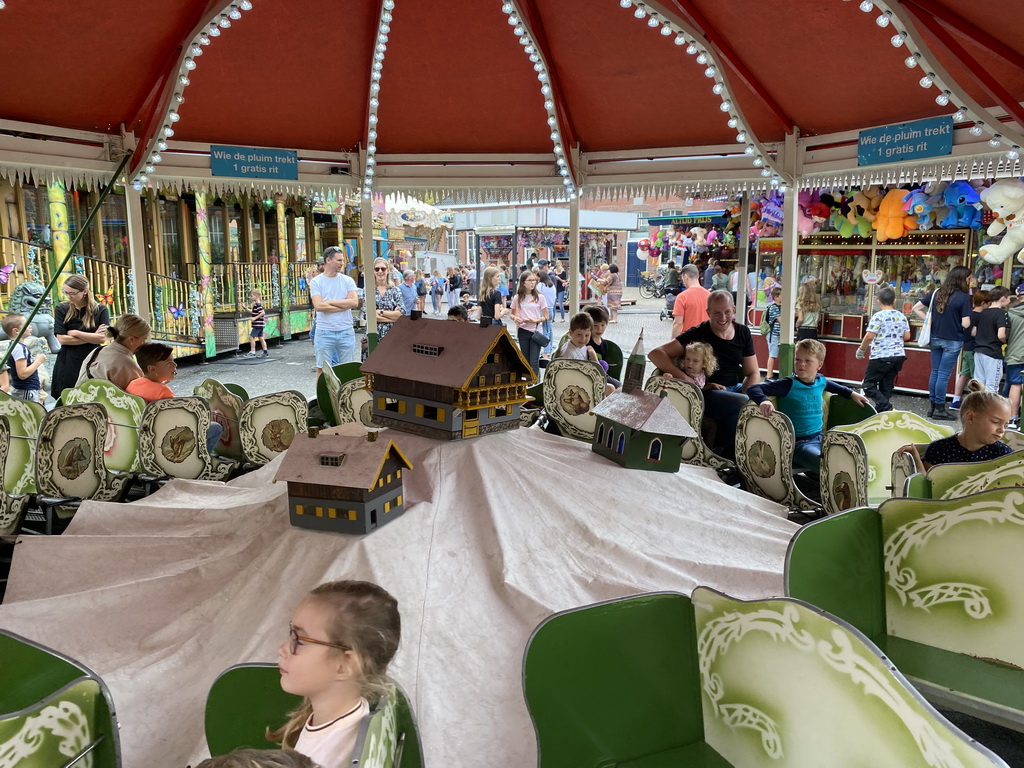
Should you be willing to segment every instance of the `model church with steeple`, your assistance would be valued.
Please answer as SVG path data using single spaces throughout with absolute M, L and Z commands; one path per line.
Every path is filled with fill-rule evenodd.
M 675 473 L 679 469 L 684 441 L 696 435 L 695 431 L 668 399 L 664 387 L 658 395 L 643 389 L 643 379 L 647 361 L 643 346 L 642 330 L 625 366 L 622 388 L 608 396 L 591 411 L 596 418 L 592 450 L 626 468 Z

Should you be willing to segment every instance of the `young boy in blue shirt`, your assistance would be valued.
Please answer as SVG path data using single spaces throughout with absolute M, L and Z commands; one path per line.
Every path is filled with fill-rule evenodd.
M 868 404 L 867 398 L 840 384 L 830 381 L 819 373 L 825 359 L 826 349 L 822 343 L 814 339 L 804 339 L 796 344 L 793 363 L 794 375 L 748 387 L 747 393 L 751 400 L 757 404 L 766 417 L 776 409 L 768 398 L 774 396 L 778 401 L 778 409 L 789 417 L 792 422 L 796 438 L 793 461 L 794 467 L 802 469 L 819 469 L 823 420 L 823 394 L 827 392 L 852 399 L 863 407 Z

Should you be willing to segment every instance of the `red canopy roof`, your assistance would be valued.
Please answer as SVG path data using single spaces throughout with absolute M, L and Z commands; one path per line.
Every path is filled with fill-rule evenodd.
M 773 3 L 672 0 L 644 4 L 660 23 L 654 28 L 617 0 L 517 0 L 512 4 L 548 67 L 562 137 L 585 153 L 688 147 L 741 148 L 720 107 L 723 97 L 733 100 L 751 137 L 762 143 L 781 142 L 794 125 L 806 137 L 952 113 L 965 96 L 1002 114 L 1021 115 L 1024 85 L 1024 29 L 1005 0 L 903 0 L 885 29 L 875 23 L 883 4 L 866 13 L 842 0 L 777 0 Z M 0 81 L 0 120 L 117 134 L 122 124 L 150 148 L 177 91 L 184 96 L 173 141 L 293 148 L 303 156 L 323 152 L 351 152 L 367 145 L 367 105 L 381 0 L 258 0 L 201 50 L 187 88 L 178 85 L 179 65 L 198 34 L 232 8 L 220 2 L 181 0 L 171 3 L 108 0 L 101 6 L 67 0 L 9 0 L 0 15 L 7 73 Z M 377 149 L 382 156 L 407 156 L 540 154 L 541 174 L 554 176 L 551 133 L 537 75 L 498 0 L 395 0 L 381 82 Z M 904 66 L 911 48 L 949 74 L 950 105 L 936 105 L 937 89 L 917 86 L 925 70 Z M 680 30 L 704 49 L 724 80 L 725 94 L 715 95 L 701 65 L 673 40 Z M 909 44 L 894 48 L 889 38 L 905 28 Z M 672 23 L 672 34 L 659 34 L 661 23 Z

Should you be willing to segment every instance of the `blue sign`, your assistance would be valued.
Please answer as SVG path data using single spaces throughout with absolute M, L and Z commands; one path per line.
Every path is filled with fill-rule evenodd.
M 861 166 L 948 155 L 952 152 L 953 121 L 951 116 L 944 116 L 860 131 L 858 146 L 858 165 Z
M 214 145 L 211 147 L 210 164 L 212 176 L 218 176 L 298 180 L 297 152 L 288 150 Z

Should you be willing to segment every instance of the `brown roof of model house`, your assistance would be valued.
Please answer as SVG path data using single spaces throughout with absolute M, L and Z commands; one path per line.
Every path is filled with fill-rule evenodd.
M 392 327 L 361 367 L 363 373 L 399 378 L 456 389 L 468 389 L 476 371 L 493 350 L 512 355 L 529 383 L 536 378 L 527 362 L 503 325 L 492 325 L 485 327 L 470 323 L 401 317 Z
M 317 437 L 310 437 L 305 432 L 296 435 L 291 445 L 285 454 L 274 480 L 346 487 L 372 489 L 381 473 L 385 461 L 394 454 L 410 470 L 413 465 L 392 440 L 370 440 L 364 437 L 320 433 Z M 321 456 L 339 456 L 339 464 L 326 466 L 321 463 Z
M 614 392 L 592 409 L 591 413 L 597 416 L 602 416 L 636 431 L 683 437 L 693 437 L 697 435 L 692 427 L 666 397 L 643 391 L 626 392 Z

